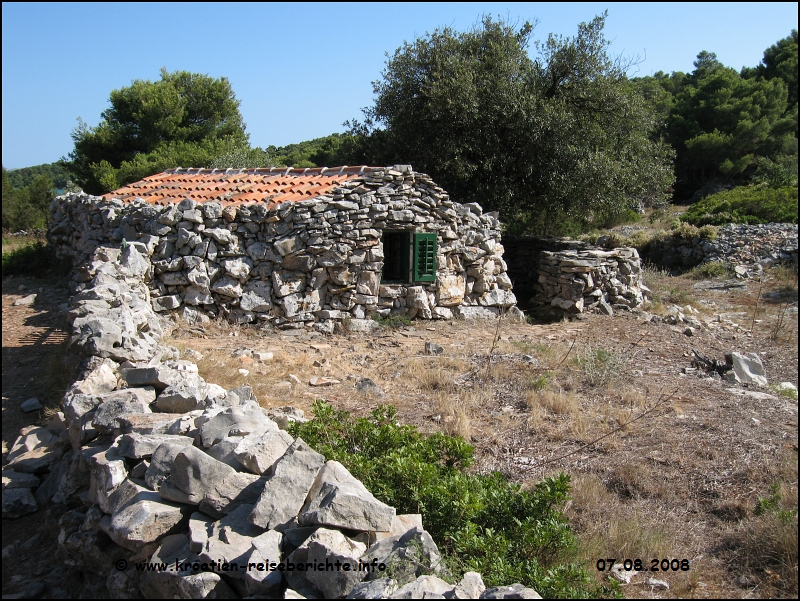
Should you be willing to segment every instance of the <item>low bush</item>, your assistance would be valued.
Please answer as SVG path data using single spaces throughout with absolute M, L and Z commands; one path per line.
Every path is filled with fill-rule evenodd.
M 369 317 L 383 327 L 391 329 L 397 329 L 411 325 L 412 321 L 410 318 L 404 315 L 390 315 L 383 317 L 377 314 L 374 314 Z
M 38 240 L 25 246 L 20 247 L 12 251 L 2 254 L 2 276 L 15 275 L 33 276 L 56 275 L 65 275 L 69 272 L 70 264 L 68 260 L 56 257 L 55 252 L 44 242 Z
M 683 221 L 697 226 L 708 225 L 719 225 L 727 223 L 752 224 L 779 223 L 798 223 L 798 189 L 796 185 L 778 188 L 748 187 L 741 187 L 711 195 L 691 206 L 681 217 Z
M 520 582 L 535 589 L 544 597 L 581 598 L 617 596 L 618 592 L 614 586 L 598 586 L 580 565 L 559 560 L 575 546 L 575 539 L 561 509 L 568 498 L 569 477 L 563 473 L 540 482 L 532 491 L 524 491 L 497 472 L 486 476 L 465 471 L 473 462 L 473 447 L 460 438 L 438 433 L 426 437 L 411 426 L 398 425 L 393 407 L 380 405 L 368 418 L 354 419 L 348 412 L 336 410 L 320 400 L 314 403 L 315 419 L 303 424 L 292 424 L 290 434 L 300 437 L 328 459 L 338 460 L 380 500 L 395 507 L 399 513 L 422 513 L 424 525 L 436 541 L 451 572 L 457 577 L 465 571 L 473 570 L 481 573 L 488 587 Z
M 692 269 L 688 274 L 691 279 L 699 280 L 703 280 L 723 278 L 727 277 L 729 270 L 727 265 L 720 261 L 714 261 L 700 265 Z

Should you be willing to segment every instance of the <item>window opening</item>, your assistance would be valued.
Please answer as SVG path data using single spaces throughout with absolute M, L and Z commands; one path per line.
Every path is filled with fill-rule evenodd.
M 415 233 L 403 231 L 385 231 L 382 238 L 384 255 L 384 264 L 382 278 L 383 283 L 435 282 L 436 277 L 437 233 Z

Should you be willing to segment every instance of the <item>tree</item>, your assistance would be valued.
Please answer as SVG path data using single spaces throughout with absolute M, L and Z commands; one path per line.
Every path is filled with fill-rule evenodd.
M 558 231 L 569 220 L 582 223 L 599 220 L 643 203 L 665 201 L 671 180 L 668 147 L 650 136 L 658 122 L 639 90 L 625 77 L 625 65 L 608 57 L 608 43 L 602 36 L 605 14 L 579 26 L 578 36 L 568 39 L 550 35 L 545 43 L 537 44 L 538 59 L 530 60 L 528 48 L 533 26 L 527 22 L 518 28 L 487 17 L 471 31 L 459 33 L 447 27 L 405 44 L 388 60 L 380 81 L 374 82 L 375 104 L 365 110 L 365 121 L 350 124 L 365 162 L 409 163 L 431 175 L 461 201 L 476 201 L 489 210 L 500 210 L 507 221 L 520 220 L 539 230 Z
M 742 183 L 748 181 L 760 166 L 768 171 L 786 155 L 796 155 L 797 110 L 788 111 L 788 86 L 781 77 L 743 77 L 736 71 L 719 63 L 714 54 L 704 51 L 699 54 L 688 83 L 676 96 L 668 127 L 669 138 L 677 152 L 678 193 L 682 196 L 689 196 L 711 178 L 724 177 Z
M 3 166 L 2 173 L 3 182 L 2 199 L 2 226 L 4 230 L 15 231 L 46 227 L 49 207 L 54 195 L 54 185 L 52 179 L 46 175 L 37 175 L 28 186 L 14 189 L 8 177 L 8 173 Z
M 754 69 L 742 69 L 742 77 L 758 77 L 768 80 L 775 78 L 780 78 L 786 83 L 788 90 L 788 108 L 797 105 L 798 99 L 798 31 L 793 29 L 790 35 L 765 50 L 762 62 Z
M 100 124 L 93 128 L 80 120 L 77 128 L 71 133 L 76 147 L 69 155 L 76 182 L 87 192 L 100 194 L 164 169 L 179 166 L 201 167 L 210 164 L 216 157 L 242 149 L 250 151 L 249 142 L 235 96 L 227 79 L 179 71 L 170 74 L 162 68 L 160 81 L 134 80 L 131 86 L 112 91 L 109 99 L 111 106 L 102 113 Z

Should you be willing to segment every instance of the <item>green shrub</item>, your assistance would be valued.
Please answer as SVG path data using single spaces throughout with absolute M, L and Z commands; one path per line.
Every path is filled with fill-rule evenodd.
M 639 230 L 632 233 L 626 240 L 625 246 L 633 247 L 640 251 L 647 247 L 647 246 L 653 238 L 653 233 L 643 230 Z
M 601 228 L 611 228 L 620 225 L 639 222 L 642 218 L 640 214 L 636 211 L 631 209 L 626 209 L 618 213 L 608 216 L 603 222 L 599 224 Z
M 778 223 L 798 223 L 798 189 L 796 185 L 777 188 L 741 187 L 711 195 L 691 206 L 681 217 L 683 221 L 698 226 L 710 224 L 717 225 L 728 223 L 751 224 Z
M 689 272 L 689 277 L 696 280 L 702 280 L 722 278 L 726 277 L 728 274 L 728 267 L 722 262 L 718 261 L 714 261 L 696 267 Z
M 413 322 L 410 318 L 404 315 L 390 315 L 383 317 L 377 314 L 374 314 L 369 317 L 381 326 L 391 329 L 398 329 L 409 325 Z
M 69 272 L 70 264 L 69 260 L 57 258 L 51 248 L 42 241 L 38 240 L 32 243 L 7 253 L 2 253 L 2 276 L 14 275 L 35 276 L 43 276 L 48 274 L 65 275 Z
M 699 228 L 699 233 L 701 238 L 704 238 L 709 240 L 713 240 L 717 239 L 719 234 L 719 230 L 713 225 L 708 224 L 703 226 Z
M 328 459 L 339 461 L 380 500 L 395 507 L 399 513 L 421 513 L 426 530 L 433 536 L 454 576 L 469 570 L 480 571 L 488 587 L 520 582 L 535 589 L 545 597 L 577 597 L 612 596 L 618 593 L 613 587 L 598 587 L 580 565 L 559 563 L 559 557 L 574 547 L 575 539 L 560 509 L 568 498 L 569 477 L 563 473 L 540 482 L 533 491 L 524 491 L 498 473 L 487 475 L 465 473 L 473 460 L 473 447 L 459 438 L 437 433 L 427 437 L 412 427 L 397 424 L 394 407 L 380 406 L 367 418 L 354 419 L 348 412 L 336 410 L 321 400 L 314 403 L 315 419 L 303 424 L 291 424 L 290 434 L 300 437 Z
M 552 372 L 544 372 L 531 379 L 530 386 L 531 389 L 537 391 L 541 391 L 545 389 L 550 383 L 553 377 Z

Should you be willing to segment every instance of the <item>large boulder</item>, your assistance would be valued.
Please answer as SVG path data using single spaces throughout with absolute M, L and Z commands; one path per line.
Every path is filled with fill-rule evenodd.
M 273 475 L 267 482 L 249 518 L 252 523 L 266 529 L 274 529 L 286 524 L 296 517 L 302 507 L 318 473 L 324 463 L 324 457 L 309 447 L 302 439 L 298 438 L 287 450 L 283 457 L 276 462 Z
M 320 527 L 305 542 L 288 557 L 288 561 L 295 564 L 325 565 L 326 569 L 305 571 L 293 570 L 287 572 L 287 580 L 290 587 L 298 591 L 306 591 L 323 595 L 323 598 L 340 598 L 349 594 L 355 585 L 363 580 L 367 572 L 360 568 L 359 559 L 366 548 L 364 544 L 349 538 L 340 531 Z M 332 570 L 337 563 L 341 565 L 341 569 Z
M 163 481 L 159 489 L 159 494 L 165 499 L 187 504 L 198 505 L 203 499 L 206 494 L 214 489 L 215 483 L 220 482 L 235 472 L 234 468 L 214 459 L 196 447 L 185 447 L 178 452 L 171 466 L 169 478 Z
M 364 531 L 387 531 L 391 528 L 393 519 L 396 513 L 395 509 L 377 500 L 362 483 L 352 476 L 346 468 L 336 461 L 328 461 L 319 473 L 309 493 L 309 502 L 304 506 L 298 519 L 300 525 L 309 526 L 317 525 Z

